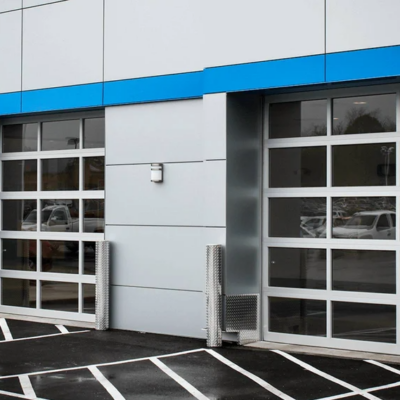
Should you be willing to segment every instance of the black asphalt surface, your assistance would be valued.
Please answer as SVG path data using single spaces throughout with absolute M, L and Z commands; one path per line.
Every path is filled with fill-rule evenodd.
M 372 364 L 366 361 L 285 353 L 263 350 L 255 350 L 233 345 L 226 345 L 220 349 L 206 349 L 204 340 L 113 330 L 102 332 L 66 327 L 68 333 L 63 333 L 58 326 L 6 319 L 10 333 L 0 331 L 0 400 L 17 398 L 58 400 L 125 399 L 157 400 L 164 399 L 256 400 L 260 399 L 307 400 L 365 399 L 400 400 L 400 365 L 385 364 L 393 370 L 386 369 L 384 364 Z

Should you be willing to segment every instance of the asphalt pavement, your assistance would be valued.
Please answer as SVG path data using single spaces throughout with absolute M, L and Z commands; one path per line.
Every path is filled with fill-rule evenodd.
M 260 350 L 225 344 L 223 348 L 207 349 L 204 340 L 113 330 L 101 332 L 60 325 L 44 324 L 0 318 L 0 399 L 45 399 L 49 400 L 134 399 L 147 400 L 170 399 L 181 399 L 220 400 L 225 399 L 250 400 L 255 399 L 310 400 L 363 399 L 400 400 L 400 365 L 386 363 L 370 360 L 358 360 L 289 353 L 281 350 Z

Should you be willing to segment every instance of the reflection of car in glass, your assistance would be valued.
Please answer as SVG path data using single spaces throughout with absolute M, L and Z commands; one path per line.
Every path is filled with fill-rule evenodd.
M 41 241 L 42 263 L 42 272 L 46 272 L 52 269 L 52 263 L 53 253 L 55 249 L 49 241 Z M 36 241 L 30 240 L 29 243 L 29 270 L 36 270 L 37 248 Z
M 396 215 L 395 212 L 384 210 L 379 211 L 367 211 L 355 213 L 347 222 L 344 226 L 333 228 L 333 238 L 362 239 L 380 239 L 395 240 Z
M 326 216 L 316 216 L 314 217 L 302 217 L 300 227 L 301 237 L 310 237 L 314 238 L 319 236 L 322 230 L 324 230 L 326 225 Z

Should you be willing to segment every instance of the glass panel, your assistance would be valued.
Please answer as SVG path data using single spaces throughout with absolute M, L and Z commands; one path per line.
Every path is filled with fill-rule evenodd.
M 396 208 L 396 197 L 349 197 L 345 198 L 332 198 L 333 209 L 332 238 L 362 239 L 395 240 L 396 236 L 396 229 L 392 222 L 395 218 Z
M 269 300 L 269 309 L 270 313 L 269 322 L 269 330 L 272 332 L 277 332 L 294 334 L 320 336 L 326 336 L 326 302 L 322 301 L 271 297 Z
M 325 226 L 326 222 L 326 198 L 271 198 L 269 201 L 269 235 L 272 237 L 301 237 L 316 238 L 326 236 L 326 230 Z M 319 220 L 319 223 L 312 226 L 306 224 L 312 218 Z
M 41 309 L 47 309 L 61 311 L 78 312 L 78 284 L 76 283 L 57 282 L 47 281 L 41 281 Z
M 345 250 L 332 250 L 333 288 L 335 290 L 365 292 L 388 293 L 396 293 L 396 256 L 395 251 Z
M 95 314 L 95 285 L 89 284 L 83 284 L 83 311 L 84 313 Z
M 37 160 L 19 160 L 17 161 L 4 161 L 2 165 L 3 167 L 3 191 L 37 191 Z
M 92 199 L 90 200 L 84 200 L 84 232 L 104 233 L 104 199 Z
M 91 119 L 84 119 L 84 148 L 105 148 L 105 118 L 93 118 Z
M 36 230 L 37 223 L 36 216 L 37 212 L 36 211 L 36 200 L 3 200 L 2 204 L 3 208 L 2 229 L 4 230 L 17 231 L 32 231 Z
M 42 123 L 42 150 L 48 151 L 49 150 L 62 150 L 75 149 L 79 148 L 80 128 L 80 120 L 71 120 L 69 121 L 62 121 L 48 122 Z
M 37 147 L 38 123 L 29 124 L 7 125 L 3 126 L 3 153 L 33 151 L 37 151 Z
M 292 148 L 274 149 L 270 150 L 270 187 L 274 188 L 293 187 L 319 187 L 326 186 L 326 147 L 305 147 L 301 148 Z
M 2 278 L 2 304 L 9 306 L 21 307 L 36 308 L 36 281 L 30 280 L 16 279 Z
M 84 242 L 84 274 L 89 275 L 95 275 L 95 253 L 96 243 L 94 242 Z
M 384 94 L 379 95 L 352 97 L 333 99 L 333 135 L 386 132 L 396 132 L 396 94 Z
M 326 289 L 326 249 L 280 248 L 269 248 L 269 282 L 270 286 L 317 289 Z
M 79 270 L 79 241 L 55 241 L 41 240 L 42 252 L 42 271 L 45 272 L 57 273 L 74 274 L 78 274 Z
M 337 338 L 379 342 L 396 343 L 396 307 L 391 305 L 368 304 L 341 302 L 333 302 L 333 337 Z
M 85 171 L 85 179 L 84 190 L 104 190 L 104 157 L 92 157 L 84 159 Z
M 6 270 L 16 270 L 35 271 L 36 269 L 37 259 L 36 255 L 37 251 L 36 240 L 16 239 L 3 239 L 2 242 L 3 249 L 2 256 L 2 268 Z
M 373 144 L 334 146 L 332 154 L 333 160 L 333 186 L 387 186 L 396 184 L 396 143 L 386 143 L 384 144 Z
M 292 102 L 271 104 L 269 109 L 270 127 L 269 138 L 281 138 L 315 136 L 325 136 L 327 131 L 326 129 L 327 111 L 327 100 L 322 100 L 302 101 Z
M 42 160 L 42 190 L 48 191 L 69 190 L 79 190 L 79 158 L 65 158 L 63 159 L 52 159 Z
M 75 232 L 79 232 L 79 200 L 65 199 L 47 199 L 41 201 L 42 210 L 41 211 L 41 231 L 60 232 L 68 233 Z

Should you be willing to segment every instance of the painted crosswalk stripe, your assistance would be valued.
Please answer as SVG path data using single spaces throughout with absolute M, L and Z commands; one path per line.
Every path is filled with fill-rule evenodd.
M 308 370 L 324 378 L 340 385 L 348 389 L 357 394 L 367 398 L 371 400 L 380 400 L 379 398 L 359 388 L 340 379 L 334 377 L 298 359 L 280 350 L 273 350 L 271 351 L 282 356 Z
M 110 381 L 102 374 L 98 368 L 94 366 L 87 367 L 93 375 L 102 386 L 104 387 L 114 400 L 125 400 L 125 399 L 122 395 Z
M 280 398 L 284 400 L 294 400 L 292 397 L 284 393 L 267 382 L 257 376 L 235 364 L 229 360 L 218 353 L 210 349 L 206 349 L 205 351 L 226 365 L 247 377 L 268 391 L 274 394 Z
M 12 341 L 13 339 L 12 335 L 9 329 L 7 322 L 5 318 L 0 318 L 0 327 L 3 333 L 4 337 L 6 341 Z
M 61 325 L 55 325 L 58 330 L 62 333 L 64 334 L 69 333 L 69 332 L 65 326 Z
M 28 375 L 21 375 L 20 374 L 19 379 L 24 395 L 31 398 L 36 399 L 37 397 L 35 392 L 32 386 L 30 379 Z
M 199 400 L 210 400 L 206 396 L 199 391 L 193 386 L 188 382 L 173 371 L 167 366 L 157 358 L 150 358 L 150 362 L 151 360 L 157 367 L 174 380 L 196 398 Z

